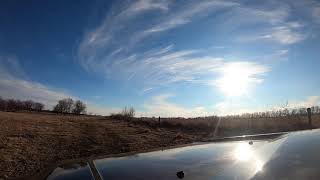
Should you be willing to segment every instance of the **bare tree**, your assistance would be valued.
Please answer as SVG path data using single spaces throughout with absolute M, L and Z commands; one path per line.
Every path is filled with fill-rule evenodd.
M 18 108 L 16 100 L 12 99 L 8 99 L 7 102 L 7 111 L 14 111 L 18 110 Z
M 5 111 L 18 111 L 25 110 L 30 111 L 34 110 L 38 111 L 42 111 L 44 107 L 44 104 L 30 100 L 24 101 L 13 99 L 2 99 L 0 96 L 0 110 Z
M 74 103 L 72 99 L 71 98 L 67 98 L 65 99 L 59 100 L 57 105 L 54 107 L 54 111 L 62 113 L 71 113 L 72 111 L 73 103 Z
M 0 110 L 2 111 L 6 111 L 7 109 L 7 102 L 4 98 L 3 100 L 0 96 Z
M 38 111 L 42 111 L 44 108 L 44 104 L 36 102 L 37 103 L 33 103 L 32 108 L 32 110 Z
M 23 102 L 24 110 L 29 110 L 29 111 L 33 110 L 33 105 L 36 103 L 31 100 L 28 100 Z
M 122 111 L 122 113 L 121 114 L 125 117 L 129 118 L 133 118 L 135 115 L 135 109 L 132 107 L 128 108 L 130 107 L 125 107 Z
M 82 101 L 78 100 L 77 100 L 74 105 L 73 112 L 73 113 L 78 114 L 80 114 L 85 113 L 86 107 L 86 106 Z
M 127 108 L 129 107 L 124 107 L 120 113 L 115 113 L 111 114 L 111 117 L 115 119 L 124 120 L 131 120 L 135 115 L 135 109 L 133 107 Z

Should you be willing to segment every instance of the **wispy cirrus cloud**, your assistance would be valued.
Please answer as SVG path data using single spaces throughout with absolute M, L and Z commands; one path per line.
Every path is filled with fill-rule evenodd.
M 175 28 L 182 25 L 187 24 L 193 21 L 193 19 L 194 19 L 205 16 L 212 12 L 226 8 L 230 8 L 239 5 L 239 3 L 232 1 L 222 1 L 218 0 L 214 1 L 209 1 L 205 0 L 200 2 L 195 3 L 191 1 L 187 2 L 184 2 L 187 4 L 181 6 L 178 10 L 173 12 L 167 16 L 166 16 L 161 22 L 142 32 L 146 34 L 159 32 L 164 31 Z
M 88 63 L 85 65 L 90 65 L 90 62 L 95 60 L 98 58 L 110 58 L 121 51 L 125 50 L 124 44 L 128 44 L 132 38 L 129 38 L 133 35 L 141 28 L 130 21 L 134 21 L 136 17 L 140 16 L 144 13 L 151 11 L 167 11 L 169 6 L 170 2 L 169 0 L 136 0 L 138 1 L 115 2 L 100 25 L 89 31 L 85 34 L 79 46 L 78 54 L 83 63 Z M 135 29 L 130 32 L 127 30 L 131 28 Z M 104 53 L 100 52 L 103 51 Z
M 164 11 L 168 10 L 168 6 L 170 2 L 171 1 L 165 0 L 138 0 L 130 5 L 124 12 L 125 13 L 139 13 L 143 11 L 146 11 L 155 9 L 164 10 Z
M 281 26 L 277 26 L 270 29 L 266 29 L 266 30 L 259 33 L 260 34 L 252 35 L 242 36 L 237 39 L 242 42 L 259 41 L 271 41 L 286 45 L 291 44 L 293 44 L 301 41 L 305 39 L 307 37 L 306 36 L 298 31 L 296 31 L 296 29 L 302 27 L 300 26 L 283 25 Z M 294 22 L 293 24 L 299 24 L 295 22 Z
M 229 31 L 240 28 L 249 27 L 254 27 L 251 31 L 246 29 L 246 34 L 241 33 L 237 34 L 235 39 L 241 42 L 264 41 L 269 41 L 283 45 L 288 45 L 292 44 L 297 43 L 305 39 L 307 35 L 303 30 L 305 26 L 300 20 L 296 18 L 292 19 L 292 13 L 297 11 L 297 7 L 292 7 L 291 4 L 285 1 L 265 1 L 263 7 L 249 6 L 245 6 L 243 5 L 235 8 L 230 11 L 226 12 L 225 14 L 221 15 L 220 19 L 226 19 L 226 21 L 221 22 L 220 28 L 225 29 Z
M 99 73 L 107 78 L 116 79 L 126 83 L 134 83 L 140 85 L 142 93 L 152 91 L 155 86 L 162 86 L 182 82 L 211 86 L 221 90 L 228 86 L 224 83 L 231 76 L 220 69 L 227 69 L 234 64 L 235 69 L 240 71 L 246 83 L 238 86 L 252 86 L 261 84 L 268 73 L 272 70 L 272 65 L 267 65 L 261 62 L 277 62 L 288 57 L 290 46 L 307 39 L 308 35 L 305 30 L 308 23 L 292 15 L 298 8 L 287 1 L 267 1 L 262 3 L 263 5 L 252 3 L 245 3 L 241 1 L 186 1 L 178 5 L 176 1 L 150 1 L 129 1 L 125 4 L 117 3 L 109 12 L 99 26 L 90 29 L 84 36 L 78 48 L 78 57 L 81 65 L 89 72 Z M 247 45 L 253 42 L 268 45 L 270 50 L 263 52 L 259 56 L 252 55 L 248 52 L 250 58 L 229 58 L 213 55 L 202 49 L 192 47 L 192 42 L 188 42 L 188 37 L 184 43 L 192 48 L 180 48 L 173 38 L 165 39 L 159 43 L 155 43 L 161 35 L 173 33 L 173 35 L 186 26 L 205 18 L 210 19 L 211 24 L 207 24 L 206 28 L 212 28 L 212 34 L 225 37 L 226 44 L 231 45 L 239 43 Z
M 240 1 L 203 1 L 199 2 L 191 1 L 186 1 L 181 5 L 177 6 L 174 1 L 159 1 L 145 0 L 143 1 L 129 1 L 125 4 L 119 3 L 113 6 L 102 23 L 98 26 L 85 34 L 79 46 L 78 55 L 81 65 L 88 71 L 100 73 L 109 78 L 120 78 L 129 80 L 133 80 L 140 77 L 144 74 L 146 83 L 154 82 L 156 84 L 161 84 L 164 82 L 170 82 L 187 81 L 194 82 L 207 81 L 195 76 L 202 71 L 210 71 L 210 68 L 221 63 L 222 59 L 206 55 L 202 53 L 195 53 L 199 50 L 187 49 L 174 50 L 174 44 L 163 48 L 163 45 L 155 46 L 148 46 L 148 43 L 138 43 L 146 38 L 152 39 L 156 37 L 150 35 L 163 33 L 167 31 L 196 21 L 201 18 L 208 17 L 214 12 L 216 13 L 214 19 L 224 21 L 216 28 L 225 30 L 247 26 L 257 25 L 261 28 L 255 28 L 254 33 L 250 32 L 246 35 L 242 33 L 236 34 L 236 38 L 242 42 L 266 41 L 283 45 L 288 45 L 297 43 L 307 38 L 300 30 L 305 26 L 298 21 L 290 20 L 291 6 L 284 2 L 266 2 L 264 7 L 246 5 Z M 143 16 L 148 17 L 148 21 L 143 21 L 139 18 Z M 165 44 L 171 44 L 170 40 Z
M 28 78 L 26 74 L 23 70 L 23 69 L 20 64 L 16 56 L 0 56 L 0 77 L 4 78 L 8 78 L 9 79 L 13 77 L 13 73 L 15 76 L 15 77 L 24 78 L 24 79 Z
M 100 25 L 87 32 L 80 43 L 78 50 L 78 57 L 86 70 L 96 61 L 100 61 L 112 59 L 121 50 L 122 53 L 130 53 L 139 42 L 151 34 L 158 33 L 192 22 L 195 17 L 202 16 L 220 9 L 236 5 L 238 3 L 221 1 L 204 1 L 196 2 L 194 1 L 184 2 L 185 6 L 172 5 L 174 1 L 164 0 L 157 1 L 155 0 L 140 0 L 136 1 L 129 1 L 126 3 L 116 3 L 109 11 Z M 148 22 L 142 21 L 140 17 L 145 16 L 148 15 Z M 149 15 L 150 12 L 158 14 L 156 15 Z M 168 8 L 171 4 L 172 8 Z
M 153 87 L 167 85 L 178 82 L 185 82 L 212 86 L 221 87 L 221 83 L 219 83 L 222 77 L 226 77 L 226 69 L 229 69 L 234 66 L 234 70 L 240 70 L 242 72 L 236 71 L 244 75 L 248 80 L 247 82 L 251 84 L 257 84 L 263 80 L 263 76 L 260 76 L 270 71 L 270 67 L 265 65 L 253 62 L 239 60 L 231 62 L 223 58 L 198 55 L 202 52 L 198 50 L 190 50 L 174 51 L 174 45 L 169 45 L 169 46 L 152 50 L 139 54 L 136 53 L 122 59 L 118 59 L 111 62 L 102 62 L 96 65 L 96 69 L 101 68 L 101 72 L 104 70 L 106 76 L 110 76 L 112 75 L 121 80 L 126 80 L 138 83 L 145 87 L 144 89 L 150 90 Z

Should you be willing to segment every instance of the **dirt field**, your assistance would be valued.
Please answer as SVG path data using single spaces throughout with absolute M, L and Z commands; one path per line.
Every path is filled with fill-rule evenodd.
M 0 112 L 0 178 L 31 176 L 53 165 L 58 164 L 64 160 L 83 158 L 92 156 L 113 154 L 136 151 L 142 151 L 157 148 L 185 144 L 197 141 L 207 140 L 212 139 L 217 121 L 208 119 L 163 119 L 160 128 L 157 118 L 140 119 L 136 119 L 131 122 L 113 119 L 109 117 L 91 116 L 60 115 L 49 113 L 26 113 Z M 295 130 L 308 128 L 306 117 L 286 118 L 269 119 L 271 118 L 249 120 L 243 119 L 225 119 L 220 123 L 217 136 L 225 136 L 260 133 Z M 319 116 L 314 116 L 316 128 L 320 126 L 320 120 Z
M 130 123 L 124 121 L 114 120 L 103 117 L 78 116 L 37 113 L 22 113 L 0 112 L 0 177 L 17 177 L 29 175 L 34 175 L 50 165 L 59 163 L 62 160 L 93 156 L 144 150 L 175 145 L 188 143 L 201 140 L 206 135 L 202 134 L 179 132 L 173 130 L 162 128 L 152 128 L 147 126 Z

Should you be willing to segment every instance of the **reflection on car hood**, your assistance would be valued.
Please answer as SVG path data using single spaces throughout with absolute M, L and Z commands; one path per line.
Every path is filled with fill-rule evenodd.
M 80 166 L 74 166 L 71 168 L 63 167 L 58 167 L 46 178 L 51 180 L 64 179 L 86 179 L 90 178 L 110 180 L 115 179 L 177 179 L 181 178 L 186 179 L 320 179 L 320 156 L 319 152 L 320 148 L 320 130 L 310 130 L 291 133 L 281 134 L 272 138 L 262 139 L 251 137 L 247 140 L 228 141 L 224 142 L 223 141 L 208 143 L 204 143 L 183 147 L 152 152 L 136 154 L 128 156 L 106 158 L 91 160 Z M 177 172 L 183 173 L 183 176 L 177 176 Z

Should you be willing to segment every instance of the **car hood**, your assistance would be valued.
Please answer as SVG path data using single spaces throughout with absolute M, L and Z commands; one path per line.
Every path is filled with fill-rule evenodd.
M 74 163 L 70 165 L 56 168 L 46 179 L 54 180 L 63 179 L 122 179 L 201 179 L 320 179 L 320 130 L 312 130 L 274 134 L 270 136 L 248 136 L 244 141 L 241 137 L 221 139 L 216 142 L 204 143 L 199 143 L 188 146 L 150 152 L 133 154 L 127 156 L 93 159 L 83 163 Z

